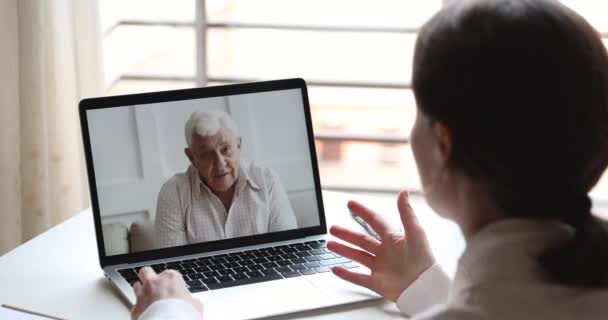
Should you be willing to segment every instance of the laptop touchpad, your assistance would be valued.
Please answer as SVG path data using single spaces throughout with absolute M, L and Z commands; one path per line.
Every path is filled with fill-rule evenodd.
M 331 273 L 326 273 L 308 278 L 311 283 L 327 295 L 339 301 L 344 303 L 368 300 L 376 298 L 381 298 L 381 296 L 370 290 L 350 283 L 337 277 Z M 357 272 L 363 273 L 364 268 L 357 268 Z
M 334 304 L 335 300 L 330 298 L 303 277 L 266 282 L 257 284 L 198 293 L 194 295 L 203 301 L 205 308 L 204 319 L 209 320 L 222 319 L 251 319 L 307 310 Z

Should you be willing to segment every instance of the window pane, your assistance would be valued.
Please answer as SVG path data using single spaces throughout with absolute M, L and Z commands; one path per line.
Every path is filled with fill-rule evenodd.
M 318 80 L 333 80 L 395 82 L 404 83 L 410 81 L 413 52 L 416 36 L 411 34 L 340 32 L 321 32 L 249 29 L 234 30 L 214 29 L 209 30 L 208 65 L 210 76 L 229 77 L 239 76 L 258 79 L 263 78 L 300 77 Z
M 125 74 L 146 74 L 194 77 L 196 73 L 195 60 L 196 48 L 193 28 L 187 27 L 136 26 L 135 26 L 122 26 L 117 28 L 104 39 L 104 47 L 105 76 L 107 85 Z
M 415 118 L 416 106 L 412 91 L 403 89 L 342 88 L 309 86 L 309 97 L 314 128 L 316 133 L 343 133 L 361 135 L 372 135 L 402 137 L 408 137 Z
M 420 189 L 420 184 L 415 163 L 409 145 L 401 144 L 392 144 L 349 142 L 329 142 L 317 140 L 316 145 L 322 187 L 338 187 L 377 189 L 382 190 L 392 189 L 396 190 L 405 189 Z
M 603 175 L 602 177 L 596 186 L 592 189 L 591 194 L 592 198 L 599 200 L 601 200 L 606 205 L 608 205 L 608 169 Z
M 207 0 L 207 8 L 209 21 L 223 21 L 274 24 L 319 25 L 342 26 L 399 27 L 418 27 L 440 8 L 442 0 L 383 0 L 379 1 L 343 0 L 299 0 L 295 1 L 275 0 Z
M 104 0 L 99 2 L 102 30 L 107 30 L 121 20 L 167 21 L 193 22 L 195 18 L 195 0 L 181 0 L 177 1 L 157 0 Z
M 195 87 L 195 83 L 186 81 L 173 81 L 151 80 L 121 80 L 118 81 L 108 89 L 107 95 L 117 95 L 137 93 L 182 89 Z
M 608 32 L 608 4 L 604 1 L 576 0 L 562 0 L 560 1 L 582 16 L 600 32 Z

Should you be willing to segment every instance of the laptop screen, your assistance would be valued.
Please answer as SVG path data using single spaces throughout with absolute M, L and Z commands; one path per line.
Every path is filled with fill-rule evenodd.
M 104 107 L 87 109 L 85 116 L 90 148 L 89 174 L 93 174 L 95 188 L 91 188 L 96 216 L 100 221 L 105 257 L 187 245 L 198 244 L 320 226 L 322 218 L 319 209 L 315 176 L 318 175 L 308 128 L 310 119 L 305 92 L 297 88 L 167 101 Z

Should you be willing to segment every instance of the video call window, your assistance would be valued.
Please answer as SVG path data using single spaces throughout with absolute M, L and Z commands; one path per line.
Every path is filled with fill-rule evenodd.
M 267 92 L 88 110 L 87 116 L 106 256 L 114 255 L 316 226 L 320 224 L 306 123 L 300 89 Z M 128 239 L 113 234 L 113 230 L 128 230 Z

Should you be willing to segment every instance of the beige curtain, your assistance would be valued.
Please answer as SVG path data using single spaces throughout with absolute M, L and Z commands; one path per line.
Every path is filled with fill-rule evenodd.
M 0 0 L 0 112 L 0 256 L 6 252 L 77 213 L 88 206 L 88 188 L 86 183 L 77 107 L 78 101 L 83 98 L 102 94 L 101 41 L 97 2 L 92 0 Z

